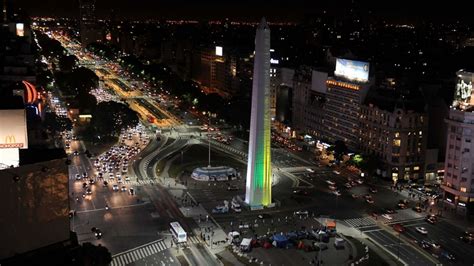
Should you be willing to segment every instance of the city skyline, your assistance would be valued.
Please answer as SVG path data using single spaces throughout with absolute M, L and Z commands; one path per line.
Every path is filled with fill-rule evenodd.
M 289 2 L 284 0 L 273 1 L 272 4 L 267 4 L 263 1 L 252 1 L 248 0 L 240 1 L 235 0 L 218 2 L 210 0 L 192 1 L 188 0 L 170 1 L 154 1 L 137 3 L 133 1 L 125 0 L 113 1 L 103 0 L 96 2 L 98 17 L 103 18 L 110 18 L 111 14 L 117 19 L 145 19 L 149 18 L 158 19 L 170 19 L 183 18 L 200 20 L 225 18 L 249 20 L 258 22 L 260 17 L 265 16 L 268 21 L 301 21 L 308 17 L 327 12 L 336 17 L 352 10 L 359 12 L 366 19 L 388 19 L 403 22 L 414 22 L 424 19 L 428 19 L 436 21 L 464 21 L 469 22 L 468 15 L 468 10 L 460 7 L 468 5 L 468 1 L 458 1 L 455 6 L 441 3 L 437 4 L 428 1 L 414 2 L 406 0 L 393 2 L 384 2 L 369 0 L 364 1 L 342 0 L 326 2 L 299 0 Z M 29 0 L 17 0 L 14 5 L 28 11 L 33 16 L 44 16 L 51 15 L 61 17 L 79 17 L 76 9 L 77 1 L 67 1 L 53 0 L 45 3 Z M 251 3 L 252 9 L 246 7 Z
M 0 243 L 0 265 L 124 266 L 129 265 L 238 265 L 246 263 L 268 265 L 353 265 L 471 266 L 474 261 L 474 89 L 474 34 L 467 4 L 399 1 L 285 1 L 95 0 L 35 2 L 31 0 L 7 0 L 0 28 L 0 165 L 0 201 L 6 211 L 0 219 L 6 241 Z

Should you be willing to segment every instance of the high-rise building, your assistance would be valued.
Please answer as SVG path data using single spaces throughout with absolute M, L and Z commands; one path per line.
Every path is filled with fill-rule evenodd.
M 237 92 L 239 84 L 237 74 L 237 57 L 223 47 L 221 46 L 215 46 L 210 48 L 208 47 L 195 48 L 195 54 L 201 55 L 194 58 L 193 68 L 197 71 L 193 71 L 193 80 L 200 84 L 203 90 L 209 93 L 217 93 L 226 97 L 231 96 Z
M 253 79 L 251 113 L 251 119 L 249 145 L 247 174 L 246 185 L 246 193 L 245 202 L 253 209 L 257 209 L 269 206 L 272 202 L 272 196 L 271 192 L 272 188 L 271 157 L 271 127 L 270 104 L 270 30 L 265 19 L 262 19 L 256 33 Z
M 371 89 L 363 105 L 361 104 L 359 136 L 360 151 L 368 155 L 372 155 L 378 158 L 381 162 L 379 168 L 382 176 L 390 178 L 395 182 L 399 180 L 411 180 L 423 178 L 424 162 L 427 138 L 428 121 L 423 98 L 420 92 L 415 89 L 410 91 L 398 86 L 394 87 L 388 87 L 374 86 Z M 392 84 L 399 83 L 390 78 Z
M 98 26 L 95 14 L 95 0 L 80 0 L 80 29 L 81 43 L 82 47 L 86 47 L 89 44 L 93 42 L 100 42 L 103 38 L 103 34 L 99 26 Z
M 447 126 L 447 146 L 446 151 L 444 181 L 442 185 L 444 192 L 444 200 L 445 204 L 459 213 L 465 215 L 474 214 L 474 196 L 474 144 L 474 97 L 473 93 L 474 73 L 461 70 L 457 72 L 457 82 L 455 91 L 454 102 L 449 112 L 449 116 L 446 120 Z
M 330 78 L 326 81 L 327 87 L 325 111 L 325 117 L 323 123 L 327 128 L 328 135 L 326 136 L 330 142 L 334 142 L 338 140 L 343 141 L 350 150 L 357 150 L 358 146 L 359 123 L 358 118 L 360 115 L 360 106 L 364 100 L 370 86 L 369 81 L 369 63 L 358 61 L 342 59 L 336 59 L 336 69 L 334 73 L 334 78 Z

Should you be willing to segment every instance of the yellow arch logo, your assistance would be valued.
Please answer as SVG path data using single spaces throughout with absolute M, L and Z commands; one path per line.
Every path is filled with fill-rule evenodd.
M 22 143 L 16 143 L 16 139 L 15 135 L 6 135 L 4 139 L 4 143 L 2 144 L 0 144 L 0 148 L 21 148 L 25 145 Z

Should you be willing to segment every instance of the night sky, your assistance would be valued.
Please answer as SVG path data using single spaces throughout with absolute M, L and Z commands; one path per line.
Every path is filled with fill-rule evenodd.
M 140 18 L 188 18 L 197 19 L 220 18 L 241 18 L 254 19 L 265 16 L 272 20 L 300 20 L 306 14 L 314 13 L 324 9 L 336 14 L 344 7 L 352 6 L 364 10 L 370 9 L 372 16 L 392 18 L 415 18 L 426 17 L 439 20 L 450 19 L 468 20 L 473 11 L 469 7 L 468 1 L 451 1 L 403 0 L 365 0 L 361 1 L 355 0 L 328 0 L 324 1 L 314 0 L 226 0 L 97 0 L 97 12 L 99 17 L 109 17 L 113 8 L 117 17 Z M 49 0 L 45 1 L 31 0 L 15 0 L 15 5 L 24 9 L 32 16 L 65 16 L 72 17 L 78 15 L 78 0 Z

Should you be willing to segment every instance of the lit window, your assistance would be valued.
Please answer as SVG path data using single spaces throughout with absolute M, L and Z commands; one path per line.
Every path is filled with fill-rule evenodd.
M 467 191 L 466 187 L 461 187 L 460 190 L 462 192 L 467 192 Z
M 398 132 L 397 133 L 396 131 L 395 136 L 397 139 L 400 135 L 400 133 Z
M 422 131 L 419 131 L 419 135 L 422 135 Z
M 393 146 L 400 147 L 401 143 L 401 140 L 399 139 L 394 139 L 393 142 Z
M 415 171 L 417 171 L 421 168 L 418 166 L 414 166 L 413 169 Z

